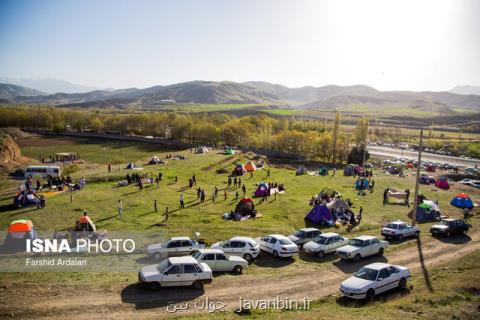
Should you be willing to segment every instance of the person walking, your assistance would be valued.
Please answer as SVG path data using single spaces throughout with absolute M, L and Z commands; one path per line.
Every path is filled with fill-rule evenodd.
M 184 201 L 184 197 L 183 192 L 180 196 L 180 206 L 182 209 L 185 208 Z
M 157 213 L 158 212 L 157 201 L 155 198 L 154 203 L 154 212 Z

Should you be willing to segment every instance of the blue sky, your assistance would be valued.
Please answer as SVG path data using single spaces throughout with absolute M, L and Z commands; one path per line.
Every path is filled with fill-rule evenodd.
M 341 84 L 366 84 L 382 89 L 447 90 L 458 84 L 480 84 L 480 1 L 470 0 L 363 0 L 304 0 L 291 1 L 283 0 L 225 0 L 125 1 L 117 0 L 47 1 L 0 0 L 0 76 L 23 78 L 50 77 L 90 86 L 122 88 L 129 87 L 141 87 L 195 80 L 231 80 L 236 81 L 263 80 L 290 86 Z

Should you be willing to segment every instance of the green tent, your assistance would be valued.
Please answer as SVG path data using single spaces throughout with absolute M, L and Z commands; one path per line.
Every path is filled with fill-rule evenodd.
M 235 153 L 233 149 L 229 148 L 225 149 L 225 154 L 228 155 L 234 155 Z

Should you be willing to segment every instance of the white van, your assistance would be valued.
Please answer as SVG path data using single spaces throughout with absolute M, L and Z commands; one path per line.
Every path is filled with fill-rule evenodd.
M 32 176 L 34 178 L 46 178 L 49 176 L 53 177 L 57 177 L 60 176 L 61 172 L 61 168 L 58 166 L 28 166 L 26 170 L 25 171 L 25 178 L 28 178 L 28 176 Z

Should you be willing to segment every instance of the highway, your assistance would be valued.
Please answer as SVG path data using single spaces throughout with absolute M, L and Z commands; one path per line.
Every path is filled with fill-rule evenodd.
M 367 150 L 368 150 L 371 156 L 375 157 L 390 158 L 401 157 L 414 160 L 417 160 L 418 156 L 418 151 L 403 150 L 403 156 L 402 153 L 402 149 L 398 148 L 382 146 L 367 146 Z M 422 161 L 427 161 L 445 163 L 462 167 L 480 167 L 480 160 L 476 159 L 465 159 L 458 157 L 435 154 L 427 152 L 422 152 Z

